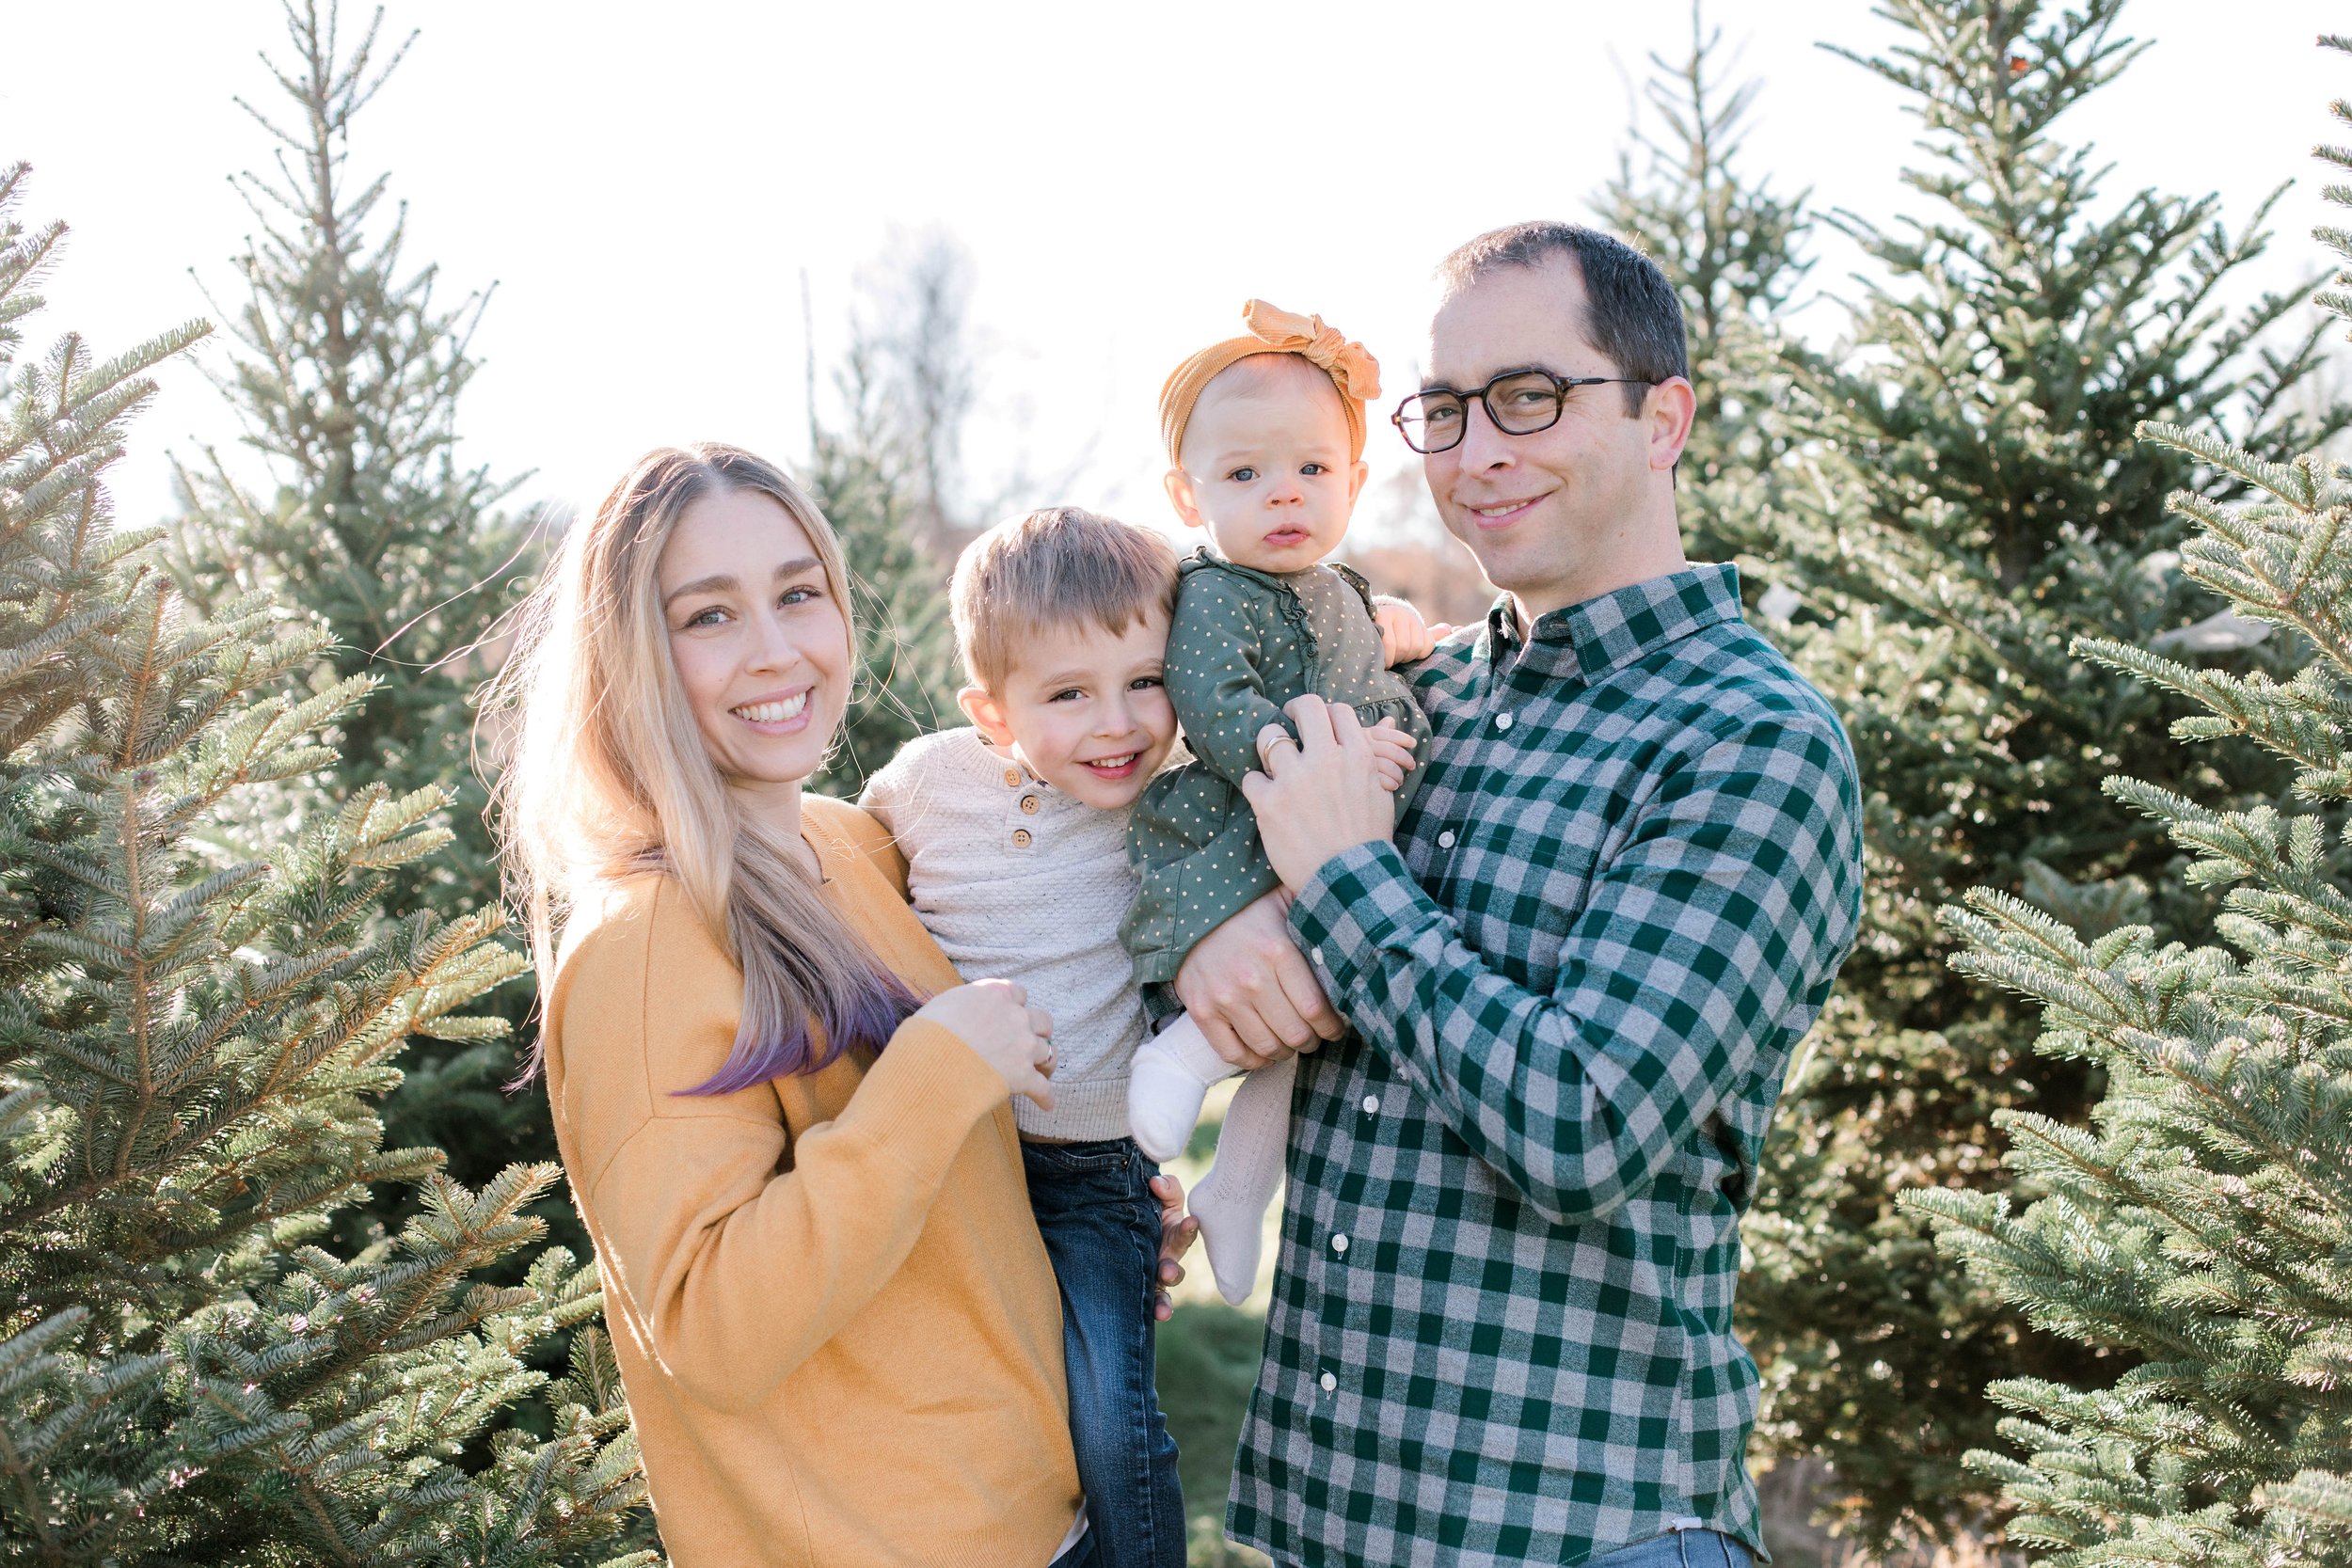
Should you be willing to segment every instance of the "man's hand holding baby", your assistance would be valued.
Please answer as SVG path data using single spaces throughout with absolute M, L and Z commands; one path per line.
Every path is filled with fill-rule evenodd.
M 1304 888 L 1327 862 L 1358 845 L 1392 840 L 1395 813 L 1391 785 L 1382 777 L 1382 756 L 1373 737 L 1379 732 L 1362 727 L 1351 706 L 1327 703 L 1311 693 L 1291 701 L 1284 709 L 1298 733 L 1295 740 L 1279 725 L 1268 725 L 1258 742 L 1266 770 L 1247 775 L 1241 786 L 1255 814 L 1268 863 L 1293 895 Z
M 1261 896 L 1196 942 L 1180 968 L 1172 986 L 1186 1012 L 1200 1027 L 1218 1054 L 1240 1070 L 1254 1070 L 1343 1037 L 1346 1026 L 1324 994 L 1308 960 L 1293 941 L 1287 920 L 1289 895 L 1278 890 Z
M 1402 788 L 1406 775 L 1416 764 L 1417 737 L 1398 726 L 1392 719 L 1385 718 L 1367 730 L 1359 725 L 1372 752 L 1374 767 L 1385 788 L 1393 793 Z M 1270 745 L 1296 742 L 1286 728 L 1279 724 L 1269 724 L 1259 735 L 1256 747 L 1262 769 L 1267 766 Z

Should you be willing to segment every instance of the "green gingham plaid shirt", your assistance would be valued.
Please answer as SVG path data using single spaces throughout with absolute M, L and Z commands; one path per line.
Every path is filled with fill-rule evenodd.
M 1862 872 L 1856 767 L 1835 712 L 1740 616 L 1733 569 L 1700 565 L 1541 617 L 1520 644 L 1505 600 L 1476 641 L 1450 643 L 1412 674 L 1436 732 L 1420 793 L 1391 845 L 1364 845 L 1332 859 L 1295 902 L 1291 921 L 1355 1036 L 1301 1060 L 1289 1152 L 1290 1193 L 1262 1370 L 1239 1448 L 1228 1528 L 1283 1565 L 1569 1563 L 1699 1522 L 1763 1550 L 1744 1448 L 1754 1421 L 1757 1374 L 1731 1328 L 1740 1227 L 1789 1052 L 1813 1022 L 1857 932 Z

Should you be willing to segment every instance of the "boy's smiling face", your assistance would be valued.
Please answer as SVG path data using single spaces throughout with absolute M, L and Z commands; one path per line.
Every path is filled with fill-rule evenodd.
M 999 693 L 970 686 L 959 693 L 960 705 L 993 747 L 1017 757 L 1045 783 L 1094 809 L 1114 810 L 1132 805 L 1166 759 L 1178 729 L 1163 675 L 1169 620 L 1156 606 L 1118 634 L 1088 620 L 1028 637 Z
M 1351 455 L 1348 425 L 1339 392 L 1327 374 L 1297 355 L 1251 356 L 1212 379 L 1184 428 L 1181 467 L 1169 469 L 1165 480 L 1170 500 L 1188 526 L 1206 528 L 1220 555 L 1234 563 L 1270 572 L 1295 572 L 1315 565 L 1342 541 L 1368 469 Z

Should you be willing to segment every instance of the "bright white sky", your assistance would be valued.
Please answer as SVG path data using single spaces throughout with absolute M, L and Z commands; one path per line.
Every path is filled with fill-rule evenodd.
M 812 277 L 820 358 L 834 353 L 854 272 L 898 229 L 944 226 L 971 248 L 993 420 L 969 462 L 980 476 L 1082 468 L 1059 494 L 1012 497 L 1023 505 L 1069 500 L 1161 522 L 1154 397 L 1165 370 L 1198 345 L 1234 331 L 1246 296 L 1327 316 L 1382 357 L 1392 400 L 1416 377 L 1428 268 L 1451 245 L 1488 227 L 1531 216 L 1579 216 L 1614 165 L 1646 55 L 1685 45 L 1685 8 L 1551 0 L 1480 5 L 1189 0 L 1182 5 L 889 3 L 394 0 L 386 31 L 423 30 L 406 63 L 359 125 L 354 169 L 389 167 L 410 214 L 409 257 L 439 263 L 446 290 L 499 285 L 476 349 L 488 361 L 463 405 L 468 453 L 501 474 L 536 469 L 516 499 L 593 500 L 642 449 L 661 441 L 724 437 L 792 460 L 805 449 L 801 271 Z M 74 234 L 31 338 L 76 327 L 108 351 L 207 309 L 198 280 L 233 301 L 231 257 L 251 222 L 223 177 L 268 154 L 231 94 L 278 107 L 255 52 L 284 43 L 270 0 L 77 0 L 0 21 L 0 159 L 36 165 L 26 217 L 66 217 Z M 2307 150 L 2333 132 L 2324 106 L 2352 89 L 2352 60 L 2312 46 L 2321 30 L 2352 28 L 2340 0 L 2135 0 L 2125 28 L 2156 47 L 2063 130 L 2117 161 L 2109 190 L 2220 191 L 2235 222 L 2278 181 L 2295 178 L 2265 282 L 2317 267 L 2318 174 Z M 1876 51 L 1895 36 L 1863 0 L 1719 0 L 1711 8 L 1764 86 L 1748 157 L 1777 184 L 1882 220 L 1924 204 L 1896 182 L 1915 133 L 1890 88 L 1816 40 Z M 231 436 L 210 388 L 186 365 L 172 368 L 115 484 L 125 521 L 148 522 L 168 508 L 167 453 Z M 1375 484 L 1404 467 L 1403 450 L 1375 424 Z M 1830 252 L 1814 282 L 1845 293 L 1849 253 Z

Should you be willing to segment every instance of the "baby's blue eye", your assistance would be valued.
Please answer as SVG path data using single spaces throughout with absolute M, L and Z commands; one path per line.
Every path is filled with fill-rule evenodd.
M 1049 698 L 1049 702 L 1060 702 L 1065 700 L 1080 698 L 1085 695 L 1083 689 L 1065 689 L 1055 693 Z
M 1163 676 L 1140 676 L 1131 683 L 1131 689 L 1141 689 L 1160 687 L 1165 684 Z
M 1316 462 L 1310 462 L 1302 467 L 1302 473 L 1310 475 L 1319 475 L 1329 471 L 1326 466 Z
M 1234 470 L 1228 478 L 1233 481 L 1247 483 L 1254 480 L 1258 475 L 1254 467 L 1246 466 Z

